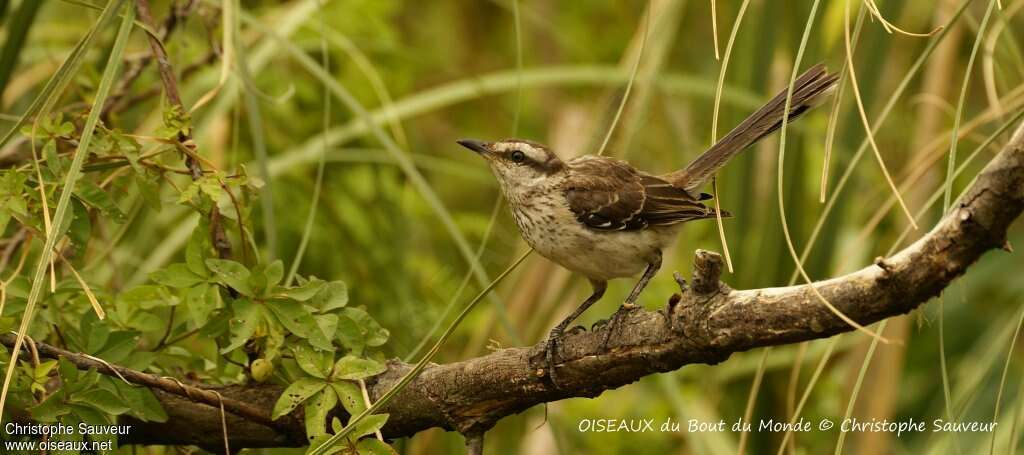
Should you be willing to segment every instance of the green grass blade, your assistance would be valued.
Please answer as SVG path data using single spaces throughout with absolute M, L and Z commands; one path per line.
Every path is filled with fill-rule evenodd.
M 284 280 L 285 286 L 290 286 L 303 259 L 311 235 L 319 204 L 326 164 L 326 157 L 329 146 L 325 139 L 318 161 L 314 186 L 310 204 L 310 208 L 306 218 L 301 238 L 288 272 Z M 331 107 L 331 97 L 330 88 L 325 81 L 323 87 L 323 100 L 324 106 L 322 114 L 322 127 L 324 132 L 330 129 Z M 326 71 L 329 66 L 329 55 L 327 47 L 326 35 L 327 25 L 322 12 L 320 16 L 321 66 Z
M 261 217 L 266 238 L 267 262 L 273 261 L 277 256 L 277 237 L 278 232 L 273 203 L 274 199 L 273 184 L 269 168 L 269 158 L 264 138 L 265 134 L 259 94 L 256 89 L 249 71 L 244 46 L 239 46 L 236 50 L 238 74 L 243 81 L 242 87 L 245 92 L 245 103 L 248 123 L 253 150 L 260 174 L 264 181 L 260 199 L 261 209 Z
M 630 73 L 615 66 L 572 65 L 524 69 L 521 73 L 516 70 L 505 70 L 452 82 L 428 89 L 398 101 L 390 108 L 381 108 L 371 112 L 370 117 L 373 125 L 381 125 L 396 119 L 406 119 L 460 103 L 502 93 L 522 87 L 528 89 L 559 86 L 593 85 L 598 86 L 615 85 L 628 82 Z M 717 85 L 712 81 L 695 75 L 683 74 L 666 74 L 658 77 L 655 82 L 660 90 L 673 94 L 683 94 L 707 98 L 713 98 Z M 285 151 L 273 157 L 270 162 L 271 174 L 276 173 L 302 162 L 315 161 L 323 140 L 317 135 L 299 146 Z M 330 145 L 338 145 L 367 133 L 372 126 L 357 118 L 344 125 L 334 127 L 327 134 Z M 759 97 L 746 88 L 727 86 L 722 98 L 724 102 L 743 108 L 757 108 L 760 104 Z
M 641 38 L 640 47 L 629 77 L 626 88 L 615 114 L 598 150 L 597 154 L 602 156 L 613 134 L 627 103 L 637 75 L 646 45 L 649 31 L 652 11 L 651 11 L 654 6 L 653 2 L 649 2 L 646 9 Z
M 849 420 L 852 414 L 860 392 L 867 371 L 869 367 L 878 343 L 878 338 L 872 340 L 859 369 L 857 377 L 846 408 L 842 422 Z M 835 455 L 841 455 L 844 444 L 847 434 L 845 431 L 840 431 L 835 450 Z M 883 320 L 878 326 L 876 332 L 880 335 L 884 333 L 888 320 Z
M 1007 354 L 1000 380 L 994 409 L 992 422 L 997 422 L 999 418 L 1001 402 L 1015 346 L 1023 323 L 1024 325 L 1024 309 L 1022 309 L 1021 314 L 1018 318 L 1018 323 L 1009 342 L 1008 347 Z M 989 454 L 994 454 L 995 450 L 997 428 L 994 427 L 992 431 Z
M 990 0 L 989 4 L 978 30 L 964 74 L 960 95 L 954 119 L 954 125 L 952 129 L 946 179 L 944 185 L 943 211 L 949 210 L 951 201 L 953 180 L 955 172 L 959 129 L 972 69 L 986 29 L 996 4 L 996 0 Z M 944 314 L 945 292 L 940 295 L 939 304 L 939 317 L 938 321 L 940 369 L 946 414 L 948 419 L 953 419 L 949 376 L 946 355 L 944 329 Z M 955 450 L 958 454 L 962 453 L 959 436 L 953 433 L 952 437 Z
M 44 106 L 52 106 L 68 84 L 81 65 L 85 50 L 89 48 L 95 38 L 99 23 L 98 21 L 75 46 L 62 64 L 54 74 L 47 82 L 39 94 L 13 126 L 0 139 L 0 147 L 6 144 L 28 121 L 39 113 L 45 111 Z
M 950 151 L 947 168 L 947 174 L 945 182 L 945 188 L 943 210 L 948 210 L 951 201 L 952 191 L 953 176 L 956 165 L 957 146 L 959 137 L 959 132 L 960 122 L 962 117 L 963 107 L 966 102 L 967 90 L 969 86 L 970 76 L 980 45 L 984 39 L 984 35 L 991 16 L 997 2 L 996 0 L 990 0 L 988 7 L 979 27 L 965 71 L 956 112 L 954 118 L 954 124 L 951 135 Z
M 6 39 L 0 57 L 0 94 L 2 94 L 17 63 L 21 52 L 24 48 L 24 43 L 43 1 L 23 1 L 13 16 L 11 26 L 7 28 Z
M 515 37 L 516 49 L 516 58 L 517 84 L 512 132 L 512 137 L 517 137 L 519 129 L 522 106 L 522 99 L 523 95 L 522 82 L 523 60 L 521 20 L 520 16 L 519 5 L 520 0 L 512 0 L 512 5 Z
M 949 32 L 963 15 L 972 0 L 964 0 L 938 34 L 930 40 L 923 51 L 913 63 L 887 101 L 878 116 L 872 124 L 872 134 L 876 134 L 909 87 L 910 83 L 920 71 L 924 63 L 932 54 L 940 43 L 948 36 Z M 811 251 L 842 192 L 855 170 L 856 166 L 866 152 L 869 145 L 866 137 L 860 145 L 841 176 L 820 215 L 801 255 L 801 261 L 805 261 Z M 795 282 L 799 272 L 795 268 L 790 279 Z

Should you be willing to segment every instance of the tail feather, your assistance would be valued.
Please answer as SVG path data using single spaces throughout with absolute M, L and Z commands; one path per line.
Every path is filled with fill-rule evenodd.
M 700 187 L 735 155 L 781 127 L 785 109 L 788 86 L 736 127 L 705 152 L 689 164 L 686 168 L 661 177 L 678 187 L 683 188 L 692 193 Z M 820 102 L 826 93 L 832 89 L 837 79 L 837 75 L 828 73 L 824 65 L 818 64 L 809 69 L 797 78 L 793 85 L 793 91 L 788 117 L 791 121 Z

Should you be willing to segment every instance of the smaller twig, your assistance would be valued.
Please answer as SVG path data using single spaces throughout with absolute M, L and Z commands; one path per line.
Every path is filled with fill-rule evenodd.
M 482 431 L 477 433 L 467 434 L 466 439 L 467 455 L 483 455 L 483 435 Z
M 221 422 L 223 441 L 224 439 L 225 455 L 230 455 L 231 453 L 227 428 L 226 416 L 223 398 L 219 392 L 214 391 L 219 400 L 219 411 Z
M 363 379 L 359 379 L 358 382 L 359 383 L 363 399 L 365 405 L 368 407 L 373 406 L 369 396 L 367 387 L 365 382 Z M 375 435 L 382 443 L 384 440 L 381 432 L 379 429 L 375 431 Z
M 22 228 L 9 239 L 2 253 L 0 253 L 0 272 L 5 270 L 15 250 L 26 238 L 28 233 L 28 229 Z
M 238 200 L 229 187 L 221 179 L 220 185 L 229 197 L 235 210 L 239 232 L 239 240 L 241 244 L 243 258 L 250 258 L 250 253 L 247 240 L 242 211 Z
M 158 351 L 162 349 L 175 344 L 196 334 L 200 332 L 201 327 L 195 328 L 182 334 L 167 341 L 161 345 L 158 345 L 155 349 L 154 347 L 154 351 Z
M 716 293 L 720 288 L 720 283 L 719 279 L 723 269 L 723 261 L 721 256 L 717 253 L 704 250 L 697 250 L 695 256 L 693 274 L 693 290 L 701 295 Z
M 221 220 L 222 216 L 217 205 L 212 206 L 210 216 L 210 233 L 213 245 L 217 252 L 220 259 L 229 259 L 231 256 L 231 245 L 224 228 Z M 231 289 L 232 293 L 235 290 Z
M 175 311 L 176 307 L 172 305 L 170 312 L 164 334 L 159 341 L 153 351 L 159 351 L 166 343 L 173 328 L 175 319 Z

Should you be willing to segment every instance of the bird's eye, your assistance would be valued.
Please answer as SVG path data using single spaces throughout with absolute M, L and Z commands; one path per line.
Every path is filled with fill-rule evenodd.
M 526 157 L 525 153 L 520 150 L 513 150 L 510 155 L 510 160 L 515 163 L 521 163 L 525 161 Z

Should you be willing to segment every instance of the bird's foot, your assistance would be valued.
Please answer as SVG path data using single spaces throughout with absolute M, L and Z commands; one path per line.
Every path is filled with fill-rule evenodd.
M 620 307 L 612 316 L 605 327 L 605 331 L 601 347 L 602 350 L 607 350 L 609 342 L 613 333 L 616 331 L 621 320 L 625 315 L 640 308 L 635 303 L 629 302 L 625 302 Z
M 546 344 L 545 354 L 547 374 L 552 383 L 556 389 L 560 389 L 556 376 L 556 371 L 555 366 L 558 346 L 562 333 L 556 329 L 549 334 Z

